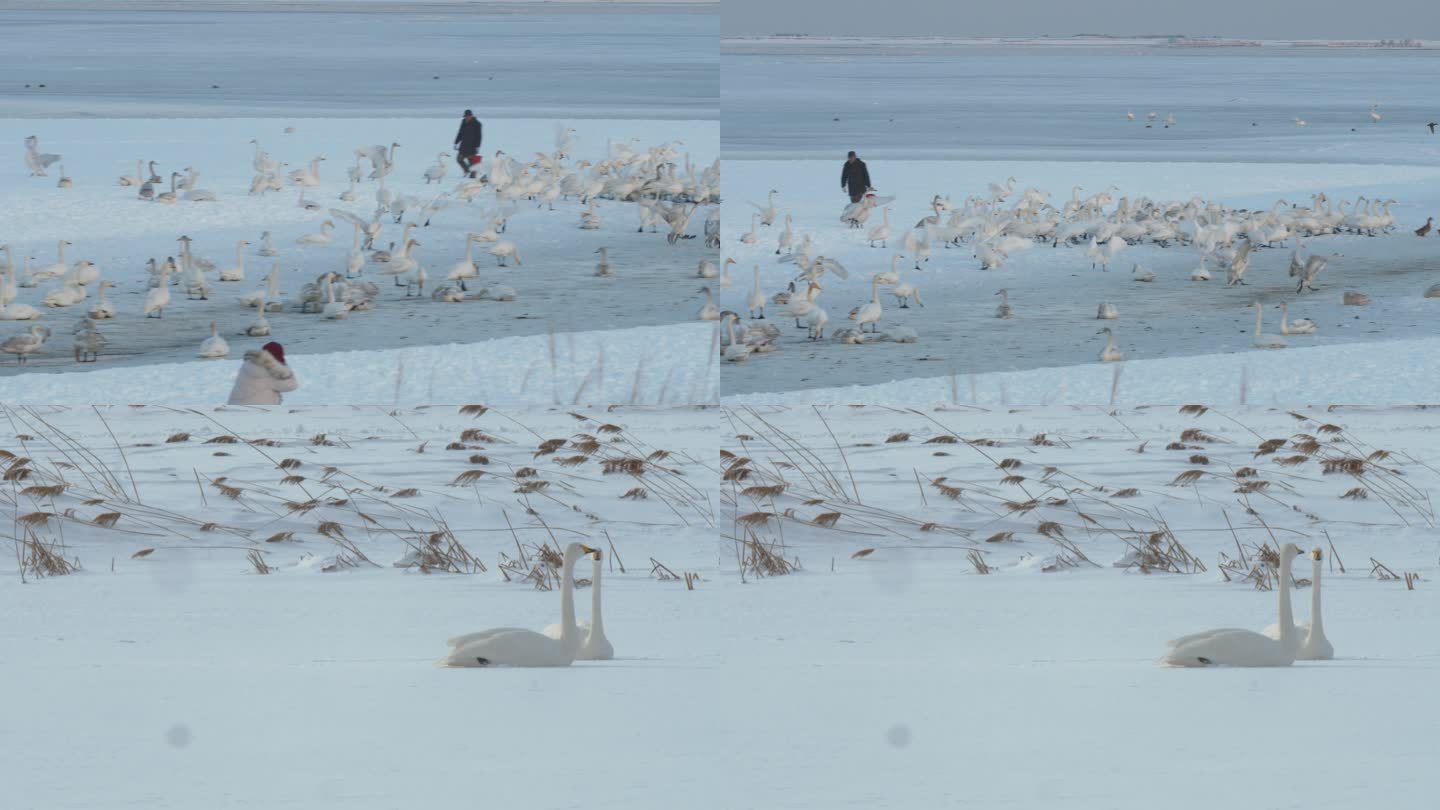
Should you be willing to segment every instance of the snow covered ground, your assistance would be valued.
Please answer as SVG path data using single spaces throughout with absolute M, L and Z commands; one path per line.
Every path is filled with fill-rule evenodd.
M 1122 251 L 1108 273 L 1098 271 L 1081 248 L 1039 246 L 1012 254 L 1001 268 L 984 273 L 971 245 L 933 249 L 929 262 L 900 261 L 901 278 L 919 288 L 926 306 L 901 310 L 883 287 L 881 332 L 900 325 L 917 331 L 918 343 L 859 346 L 809 343 L 798 329 L 783 329 L 780 351 L 723 368 L 725 395 L 886 383 L 914 378 L 1076 367 L 1099 360 L 1102 326 L 1112 326 L 1127 360 L 1252 352 L 1253 300 L 1266 303 L 1266 332 L 1278 332 L 1278 302 L 1289 302 L 1291 316 L 1318 323 L 1317 334 L 1291 338 L 1291 347 L 1370 344 L 1370 354 L 1391 354 L 1405 379 L 1418 360 L 1375 343 L 1437 336 L 1425 290 L 1440 281 L 1440 242 L 1411 235 L 1440 209 L 1440 139 L 1424 126 L 1436 118 L 1421 76 L 1440 56 L 1436 50 L 1363 50 L 1278 47 L 1198 50 L 1152 47 L 1037 47 L 902 40 L 867 42 L 795 40 L 726 40 L 721 46 L 726 184 L 724 253 L 738 261 L 722 307 L 743 313 L 756 263 L 767 298 L 783 288 L 799 271 L 775 261 L 784 215 L 793 215 L 796 237 L 811 236 L 811 253 L 836 259 L 852 272 L 848 282 L 827 274 L 819 300 L 834 328 L 851 325 L 845 315 L 871 298 L 870 277 L 888 268 L 908 229 L 929 214 L 934 195 L 949 196 L 955 207 L 1014 176 L 1016 192 L 1036 188 L 1060 208 L 1080 185 L 1082 198 L 1110 188 L 1113 200 L 1187 201 L 1196 197 L 1241 209 L 1268 210 L 1280 201 L 1307 206 L 1323 192 L 1334 206 L 1360 198 L 1393 199 L 1397 229 L 1387 237 L 1335 236 L 1308 240 L 1310 254 L 1343 253 L 1322 272 L 1318 293 L 1296 296 L 1287 249 L 1256 251 L 1242 287 L 1227 288 L 1213 258 L 1210 282 L 1189 281 L 1201 254 L 1189 246 L 1134 245 Z M 848 200 L 837 185 L 844 156 L 852 148 L 867 160 L 877 193 L 892 197 L 890 249 L 867 246 L 866 230 L 881 223 L 881 210 L 860 230 L 846 229 L 837 218 Z M 781 215 L 774 227 L 759 227 L 757 245 L 740 244 L 755 209 L 773 188 Z M 1043 390 L 1010 401 L 1076 401 L 1061 393 L 1075 375 L 1026 376 Z M 1295 365 L 1286 383 L 1323 372 L 1291 352 L 1254 363 L 1267 369 Z M 993 318 L 1001 288 L 1008 289 L 1014 319 Z M 1394 393 L 1428 401 L 1440 390 L 1400 385 Z M 1207 393 L 1228 397 L 1239 388 L 1232 372 Z M 1116 305 L 1120 319 L 1102 323 L 1094 318 L 1102 301 Z M 1130 271 L 1137 262 L 1157 275 L 1155 283 L 1136 283 Z M 1343 291 L 1367 293 L 1369 307 L 1344 306 Z M 1276 386 L 1275 397 L 1306 397 L 1306 390 Z M 1382 384 L 1367 401 L 1383 401 L 1392 389 Z M 1202 367 L 1236 365 L 1217 356 Z
M 1439 483 L 1433 413 L 1427 410 L 1332 408 L 1211 410 L 1197 417 L 1174 409 L 1027 408 L 1017 409 L 729 408 L 721 530 L 729 538 L 748 536 L 802 567 L 791 575 L 742 579 L 735 542 L 728 541 L 717 600 L 726 670 L 746 709 L 727 769 L 744 775 L 745 805 L 784 792 L 787 807 L 1079 806 L 1116 808 L 1250 806 L 1343 808 L 1377 802 L 1420 809 L 1439 788 L 1427 741 L 1440 713 L 1431 683 L 1440 672 L 1440 612 L 1435 514 L 1428 495 Z M 1283 669 L 1173 670 L 1154 664 L 1167 638 L 1211 626 L 1263 627 L 1276 619 L 1276 594 L 1242 578 L 1255 564 L 1255 549 L 1276 539 L 1324 550 L 1325 627 L 1337 658 Z M 1113 566 L 1156 531 L 1194 555 L 1188 575 Z M 1361 475 L 1323 473 L 1325 459 L 1367 458 Z M 1311 591 L 1295 593 L 1297 621 L 1308 621 Z M 1257 457 L 1257 444 L 1273 437 L 1284 446 Z M 1371 557 L 1402 579 L 1379 581 Z M 1293 568 L 1297 581 L 1311 578 L 1309 559 Z M 1225 581 L 1220 563 L 1245 557 Z M 1200 470 L 1198 481 L 1172 485 L 1187 470 Z M 1411 591 L 1402 578 L 1406 572 L 1421 576 Z M 1360 486 L 1366 499 L 1340 497 Z M 971 554 L 991 571 L 981 576 Z
M 4 495 L 10 534 L 59 543 L 79 572 L 22 581 L 15 552 L 0 560 L 0 684 L 20 696 L 0 730 L 0 774 L 11 808 L 71 808 L 130 805 L 177 808 L 250 805 L 367 808 L 485 802 L 506 806 L 658 807 L 671 790 L 706 792 L 723 779 L 703 723 L 684 719 L 700 694 L 724 691 L 718 651 L 703 627 L 715 574 L 715 410 L 640 410 L 460 413 L 455 409 L 326 408 L 279 411 L 115 407 L 100 409 L 8 409 L 5 468 L 32 471 Z M 558 594 L 525 581 L 540 546 L 577 540 L 602 549 L 605 626 L 617 658 L 554 670 L 446 670 L 435 667 L 449 636 L 497 625 L 542 627 L 558 618 Z M 431 543 L 459 558 L 454 542 L 474 557 L 463 574 L 393 566 Z M 634 756 L 665 776 L 666 792 L 620 765 Z M 636 459 L 641 470 L 605 474 L 602 465 Z M 577 591 L 577 614 L 589 617 L 590 590 Z M 552 438 L 567 444 L 552 454 L 537 453 L 539 443 Z M 64 494 L 43 495 L 28 487 L 64 484 Z M 222 436 L 241 436 L 248 443 L 213 443 Z M 251 553 L 273 571 L 260 576 Z M 687 590 L 685 573 L 701 577 Z M 576 575 L 590 579 L 588 560 Z
M 301 384 L 299 390 L 285 395 L 286 405 L 364 404 L 423 405 L 480 400 L 497 406 L 538 407 L 578 404 L 687 405 L 715 403 L 720 394 L 713 325 L 691 324 L 492 339 L 475 343 L 422 346 L 394 350 L 340 352 L 316 355 L 288 353 L 286 359 Z M 145 366 L 141 374 L 130 368 L 102 369 L 77 373 L 27 374 L 0 377 L 0 401 L 19 403 L 142 403 L 166 405 L 211 405 L 226 402 L 243 358 L 234 352 L 231 358 Z

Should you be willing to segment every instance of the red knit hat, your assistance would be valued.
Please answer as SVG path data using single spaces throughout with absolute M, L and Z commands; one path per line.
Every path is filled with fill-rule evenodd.
M 282 345 L 277 342 L 272 341 L 262 346 L 262 350 L 266 351 L 282 364 L 285 364 L 285 357 Z

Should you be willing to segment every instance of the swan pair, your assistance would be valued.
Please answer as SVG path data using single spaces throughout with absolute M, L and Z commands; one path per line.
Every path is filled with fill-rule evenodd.
M 1296 660 L 1328 660 L 1334 657 L 1333 647 L 1324 634 L 1321 607 L 1320 579 L 1322 554 L 1318 548 L 1312 551 L 1312 590 L 1311 623 L 1297 626 L 1293 622 L 1290 597 L 1291 563 L 1302 551 L 1293 542 L 1281 546 L 1278 576 L 1279 622 L 1260 633 L 1238 628 L 1223 628 L 1185 636 L 1169 641 L 1160 662 L 1166 665 L 1184 667 L 1227 666 L 1261 667 L 1270 666 L 1289 666 Z
M 613 658 L 613 647 L 604 635 L 600 604 L 600 551 L 580 543 L 571 543 L 565 548 L 561 570 L 561 623 L 549 627 L 542 633 L 520 628 L 499 628 L 458 636 L 448 640 L 449 651 L 440 663 L 450 667 L 479 667 L 502 666 L 533 667 L 567 667 L 576 660 L 605 660 Z M 594 570 L 592 589 L 592 622 L 582 640 L 582 628 L 575 622 L 573 569 L 580 556 L 592 555 Z

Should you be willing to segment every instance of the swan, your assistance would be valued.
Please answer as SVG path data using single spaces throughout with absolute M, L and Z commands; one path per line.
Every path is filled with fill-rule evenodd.
M 277 256 L 278 252 L 272 240 L 271 234 L 268 230 L 262 232 L 260 246 L 257 250 L 257 255 L 264 257 L 270 257 Z
M 1301 550 L 1291 542 L 1280 548 L 1279 583 L 1279 637 L 1273 639 L 1260 633 L 1240 628 L 1223 628 L 1184 636 L 1167 642 L 1168 648 L 1159 662 L 1169 666 L 1193 667 L 1212 666 L 1239 666 L 1254 667 L 1291 665 L 1296 657 L 1296 647 L 1291 641 L 1294 631 L 1290 602 L 1290 573 L 1291 563 Z
M 237 282 L 245 280 L 244 257 L 245 248 L 251 243 L 245 240 L 241 240 L 237 242 L 237 262 L 235 267 L 222 269 L 217 280 L 221 282 Z
M 356 186 L 358 178 L 357 174 L 352 174 L 349 180 L 349 186 L 347 190 L 341 193 L 338 197 L 341 201 L 348 202 L 354 202 L 357 198 Z
M 601 277 L 611 277 L 615 276 L 612 266 L 608 261 L 608 247 L 600 247 L 594 252 L 600 255 L 600 259 L 596 267 L 594 276 Z
M 1105 302 L 1099 305 L 1096 319 L 1109 320 L 1119 319 L 1118 308 L 1112 303 Z
M 729 362 L 740 362 L 747 359 L 750 352 L 748 345 L 737 342 L 733 328 L 734 323 L 739 316 L 732 312 L 727 314 L 724 323 L 728 343 L 722 349 L 722 359 Z
M 757 214 L 760 224 L 767 226 L 772 226 L 778 216 L 778 210 L 774 203 L 774 197 L 779 192 L 773 189 L 768 193 L 767 203 L 764 207 L 757 203 L 750 202 L 750 205 L 757 209 Z
M 777 248 L 774 254 L 779 255 L 790 252 L 794 242 L 793 221 L 791 214 L 787 214 L 785 220 L 785 226 L 777 241 Z
M 1286 348 L 1288 344 L 1283 337 L 1276 335 L 1270 335 L 1263 333 L 1262 328 L 1263 309 L 1261 303 L 1257 301 L 1249 305 L 1256 310 L 1255 323 L 1253 334 L 1253 345 L 1258 348 Z
M 714 321 L 720 319 L 720 310 L 715 302 L 710 288 L 707 286 L 699 289 L 699 292 L 704 294 L 706 301 L 700 308 L 697 313 L 697 319 L 704 321 Z
M 117 181 L 119 186 L 124 187 L 137 187 L 143 185 L 145 181 L 144 166 L 143 161 L 137 161 L 137 171 L 135 176 L 120 176 Z
M 613 646 L 604 634 L 601 606 L 601 578 L 602 572 L 601 553 L 597 551 L 592 554 L 592 570 L 591 589 L 592 601 L 590 622 L 579 622 L 576 629 L 585 636 L 576 655 L 576 660 L 610 660 L 614 658 Z M 563 627 L 559 624 L 551 624 L 545 628 L 544 633 L 547 637 L 560 640 Z
M 75 283 L 83 287 L 96 283 L 100 280 L 100 272 L 94 262 L 87 260 L 83 260 L 75 263 L 70 272 L 70 276 Z
M 75 358 L 78 363 L 94 362 L 98 361 L 98 353 L 107 345 L 107 340 L 90 319 L 82 319 L 75 329 L 73 345 Z
M 463 261 L 456 264 L 447 274 L 446 279 L 450 281 L 458 281 L 462 291 L 466 289 L 465 280 L 478 278 L 478 268 L 473 259 L 473 246 L 476 240 L 476 234 L 468 232 L 466 236 L 465 255 Z
M 87 294 L 84 287 L 78 284 L 73 276 L 66 280 L 61 288 L 49 291 L 42 299 L 42 304 L 49 307 L 56 308 L 68 307 L 79 303 L 87 298 Z
M 38 138 L 34 134 L 25 138 L 26 153 L 25 158 L 27 167 L 31 169 L 31 176 L 46 176 L 46 168 L 52 164 L 58 162 L 61 158 L 59 154 L 43 153 L 38 152 Z
M 908 282 L 902 281 L 898 281 L 891 291 L 891 294 L 896 297 L 901 309 L 909 308 L 908 301 L 912 298 L 918 306 L 924 307 L 923 300 L 920 295 L 918 288 Z
M 696 276 L 703 279 L 711 279 L 715 278 L 719 275 L 719 271 L 714 262 L 708 258 L 700 259 Z
M 267 278 L 266 286 L 247 294 L 240 296 L 238 300 L 241 305 L 247 307 L 260 307 L 267 298 L 278 301 L 280 294 L 278 283 L 279 263 L 275 261 Z
M 889 217 L 890 206 L 886 206 L 882 211 L 882 223 L 871 229 L 867 234 L 867 239 L 870 247 L 874 248 L 874 242 L 878 241 L 882 242 L 881 248 L 887 247 L 887 241 L 891 233 L 891 227 Z
M 148 176 L 145 182 L 153 185 L 157 185 L 163 182 L 156 169 L 157 161 L 148 161 Z
M 427 168 L 423 174 L 423 178 L 427 184 L 442 182 L 448 171 L 448 159 L 452 156 L 448 153 L 442 152 L 437 155 L 437 164 Z
M 736 259 L 728 258 L 722 265 L 719 281 L 719 285 L 721 290 L 729 289 L 733 283 L 733 277 L 730 272 L 730 266 L 736 263 Z
M 325 318 L 335 320 L 348 318 L 349 306 L 336 300 L 333 283 L 333 274 L 327 274 L 323 281 L 323 285 L 327 301 L 321 313 Z
M 872 301 L 852 310 L 848 317 L 857 322 L 857 326 L 863 333 L 865 324 L 871 324 L 871 332 L 878 330 L 878 323 L 883 315 L 883 307 L 880 301 L 878 293 L 879 278 L 872 278 Z
M 579 228 L 589 230 L 597 230 L 603 227 L 603 218 L 596 211 L 596 200 L 592 197 L 587 204 L 587 208 L 581 212 L 581 220 Z
M 1309 334 L 1317 331 L 1318 325 L 1307 319 L 1288 320 L 1288 306 L 1285 302 L 1278 305 L 1282 315 L 1280 325 L 1280 331 L 1282 335 L 1299 334 Z
M 482 287 L 477 293 L 476 299 L 506 302 L 516 300 L 517 294 L 513 288 L 503 285 Z
M 57 262 L 44 266 L 29 273 L 27 281 L 23 286 L 32 287 L 38 282 L 58 278 L 68 271 L 68 266 L 65 256 L 65 248 L 73 244 L 64 240 L 59 240 L 57 244 L 57 251 L 58 257 Z
M 323 207 L 320 203 L 305 199 L 305 188 L 302 185 L 297 202 L 297 206 L 309 211 L 318 211 Z
M 171 264 L 169 262 L 161 266 L 159 274 L 159 285 L 147 292 L 142 311 L 145 317 L 163 318 L 163 309 L 170 304 L 170 297 L 168 278 L 172 271 Z
M 1116 344 L 1113 332 L 1108 326 L 1100 331 L 1107 337 L 1107 345 L 1102 351 L 1099 359 L 1103 362 L 1116 362 L 1124 360 L 1124 354 L 1118 348 Z
M 112 303 L 107 300 L 106 289 L 114 286 L 113 282 L 107 280 L 101 282 L 98 287 L 97 301 L 93 307 L 89 310 L 88 315 L 91 319 L 100 320 L 114 318 L 115 309 Z
M 262 292 L 259 297 L 257 303 L 257 315 L 256 320 L 242 333 L 254 337 L 261 337 L 271 335 L 271 328 L 266 315 L 266 295 Z
M 62 189 L 73 188 L 73 180 L 65 174 L 63 163 L 59 163 L 59 170 L 60 176 L 57 182 L 57 187 Z
M 1140 282 L 1153 282 L 1156 277 L 1153 272 L 1136 263 L 1133 267 L 1132 272 L 1135 281 Z
M 1190 278 L 1193 281 L 1207 281 L 1211 280 L 1211 274 L 1206 265 L 1206 256 L 1202 253 L 1200 261 L 1200 265 L 1191 273 Z
M 1001 296 L 1002 302 L 996 307 L 995 317 L 1002 319 L 1009 319 L 1014 317 L 1013 309 L 1008 300 L 1008 289 L 1002 288 L 994 294 Z
M 296 240 L 296 243 L 302 245 L 330 245 L 333 241 L 333 235 L 330 230 L 334 228 L 333 220 L 328 219 L 321 223 L 320 230 L 318 233 L 312 233 L 303 235 Z
M 24 304 L 15 304 L 11 304 L 0 308 L 0 320 L 34 320 L 41 317 L 41 311 L 32 306 Z
M 756 264 L 753 270 L 753 288 L 747 299 L 747 306 L 750 311 L 750 318 L 765 319 L 764 308 L 766 300 L 761 287 L 760 276 L 760 266 Z M 758 316 L 754 313 L 759 312 Z
M 743 244 L 752 245 L 757 243 L 759 239 L 758 230 L 758 225 L 759 215 L 752 213 L 752 222 L 750 231 L 742 235 L 740 240 Z
M 1290 637 L 1290 643 L 1296 650 L 1296 660 L 1331 660 L 1334 654 L 1333 647 L 1324 634 L 1321 612 L 1321 602 L 1320 587 L 1322 568 L 1321 561 L 1323 556 L 1321 550 L 1317 548 L 1311 551 L 1312 567 L 1311 622 L 1294 625 Z M 1278 622 L 1267 626 L 1262 633 L 1268 638 L 1280 640 L 1281 626 Z M 1305 637 L 1301 638 L 1303 632 Z
M 310 161 L 307 168 L 297 169 L 290 172 L 289 177 L 292 184 L 303 187 L 314 187 L 320 185 L 319 168 L 319 163 L 325 160 L 325 156 L 317 156 Z
M 360 225 L 355 225 L 351 251 L 347 255 L 347 265 L 345 278 L 354 279 L 362 276 L 365 262 L 365 255 L 362 248 L 362 231 Z
M 228 344 L 223 337 L 219 336 L 217 323 L 212 320 L 211 329 L 211 335 L 203 341 L 198 352 L 198 356 L 204 358 L 221 358 L 227 356 L 229 352 Z
M 900 278 L 898 270 L 898 262 L 904 256 L 901 254 L 896 254 L 892 256 L 892 262 L 890 270 L 877 275 L 881 284 L 891 285 L 900 283 Z
M 500 628 L 463 635 L 448 640 L 449 652 L 441 661 L 442 665 L 454 667 L 518 666 L 525 667 L 568 666 L 575 660 L 580 644 L 579 634 L 574 615 L 573 570 L 579 556 L 599 552 L 581 543 L 571 543 L 565 549 L 561 570 L 561 629 L 557 640 L 540 633 L 520 628 Z
M 26 363 L 29 354 L 40 351 L 50 334 L 50 330 L 46 326 L 36 325 L 30 328 L 28 333 L 10 338 L 0 345 L 0 351 L 17 356 L 17 364 Z
M 497 257 L 497 262 L 498 266 L 507 266 L 507 258 L 513 257 L 517 266 L 522 264 L 521 258 L 518 252 L 518 248 L 513 242 L 505 241 L 499 241 L 490 247 L 487 251 L 490 255 Z
M 169 205 L 174 204 L 178 201 L 177 185 L 177 180 L 180 175 L 178 172 L 172 172 L 170 176 L 170 190 L 156 195 L 153 200 L 155 202 Z

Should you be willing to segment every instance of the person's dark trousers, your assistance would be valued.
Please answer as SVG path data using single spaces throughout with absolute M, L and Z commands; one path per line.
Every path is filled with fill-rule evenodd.
M 863 190 L 859 192 L 850 192 L 850 198 L 852 203 L 856 203 L 860 202 L 863 198 L 865 193 Z
M 468 151 L 460 150 L 456 159 L 462 171 L 463 175 L 468 177 L 473 167 L 470 165 L 470 158 L 477 154 L 477 150 Z

